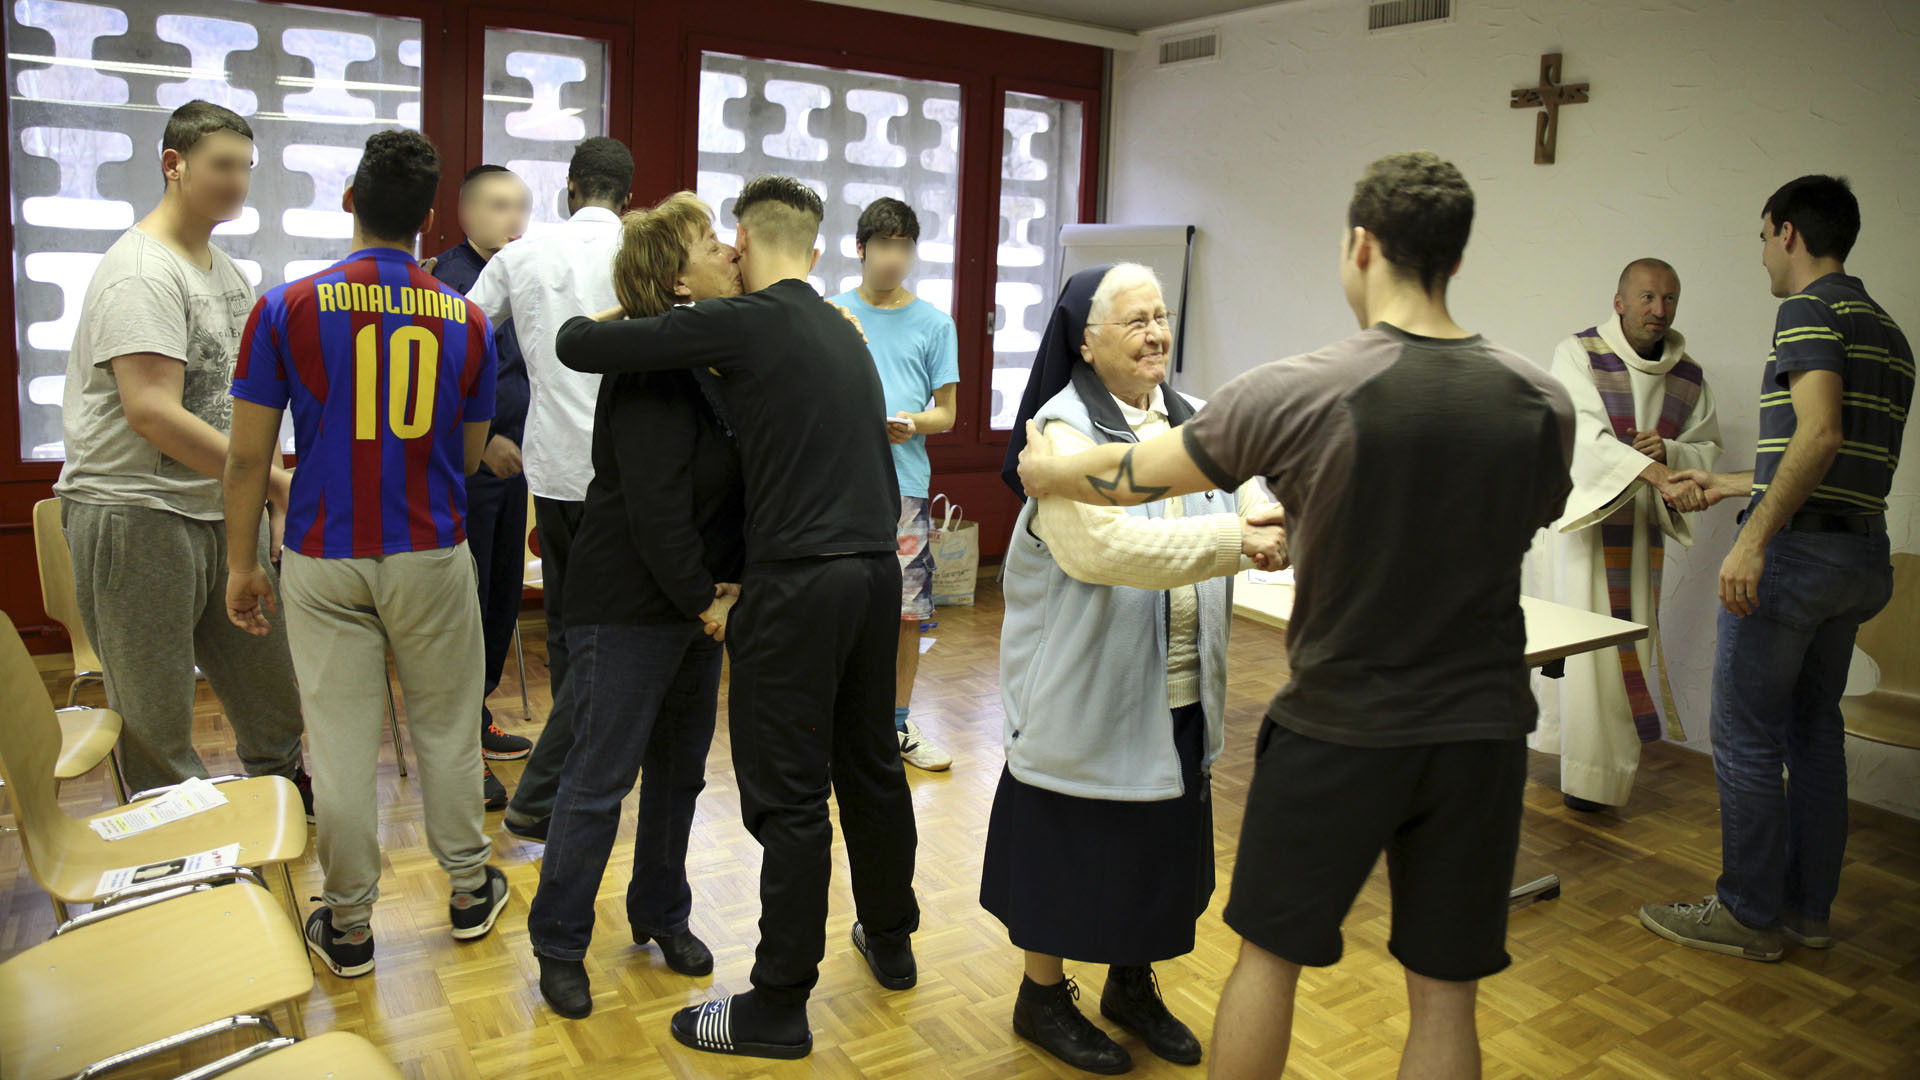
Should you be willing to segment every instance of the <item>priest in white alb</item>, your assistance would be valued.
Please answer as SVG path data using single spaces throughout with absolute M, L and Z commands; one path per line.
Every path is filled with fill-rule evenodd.
M 1572 477 L 1575 486 L 1563 517 L 1543 533 L 1528 559 L 1529 592 L 1566 604 L 1648 625 L 1651 633 L 1642 641 L 1567 658 L 1563 678 L 1534 677 L 1542 715 L 1531 745 L 1561 755 L 1561 784 L 1566 806 L 1593 812 L 1627 803 L 1643 744 L 1661 738 L 1663 703 L 1668 729 L 1681 738 L 1659 644 L 1658 609 L 1665 538 L 1690 547 L 1693 539 L 1684 513 L 1707 505 L 1697 485 L 1670 477 L 1679 470 L 1712 468 L 1722 449 L 1713 398 L 1699 365 L 1686 355 L 1684 338 L 1671 328 L 1682 288 L 1671 265 L 1651 257 L 1630 263 L 1619 278 L 1612 316 L 1560 343 L 1551 370 L 1569 390 L 1578 414 Z

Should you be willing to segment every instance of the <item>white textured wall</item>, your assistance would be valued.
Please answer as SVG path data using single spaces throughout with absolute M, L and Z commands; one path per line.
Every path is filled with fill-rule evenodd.
M 1204 394 L 1247 367 L 1351 333 L 1355 326 L 1337 287 L 1336 256 L 1350 187 L 1367 162 L 1390 152 L 1427 147 L 1458 163 L 1475 187 L 1479 207 L 1474 235 L 1451 297 L 1457 319 L 1544 363 L 1558 340 L 1604 316 L 1620 266 L 1644 254 L 1674 262 L 1684 281 L 1678 323 L 1719 398 L 1728 469 L 1751 466 L 1759 386 L 1775 309 L 1759 259 L 1759 208 L 1774 187 L 1804 172 L 1841 172 L 1853 179 L 1866 226 L 1847 268 L 1920 341 L 1920 4 L 1909 0 L 1694 0 L 1678 3 L 1565 0 L 1461 0 L 1455 24 L 1368 36 L 1363 0 L 1300 0 L 1204 23 L 1224 31 L 1220 61 L 1162 72 L 1151 49 L 1116 58 L 1109 220 L 1193 223 L 1200 227 L 1187 329 L 1187 390 Z M 1706 751 L 1717 568 L 1735 534 L 1735 506 L 1722 504 L 1696 525 L 1697 547 L 1669 551 L 1664 626 L 1675 691 L 1693 746 Z M 1564 51 L 1566 81 L 1591 81 L 1593 101 L 1562 110 L 1558 165 L 1531 164 L 1532 113 L 1509 109 L 1509 90 L 1536 82 L 1539 53 Z M 1920 817 L 1920 753 L 1849 741 L 1853 797 Z M 1889 521 L 1894 550 L 1920 551 L 1920 431 L 1907 440 Z

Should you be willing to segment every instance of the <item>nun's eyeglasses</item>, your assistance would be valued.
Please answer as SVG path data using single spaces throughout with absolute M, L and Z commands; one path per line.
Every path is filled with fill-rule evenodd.
M 1164 332 L 1169 331 L 1171 327 L 1172 315 L 1165 313 L 1161 313 L 1151 318 L 1139 317 L 1125 321 L 1092 322 L 1088 325 L 1112 325 L 1124 327 L 1129 335 L 1143 335 L 1151 325 Z

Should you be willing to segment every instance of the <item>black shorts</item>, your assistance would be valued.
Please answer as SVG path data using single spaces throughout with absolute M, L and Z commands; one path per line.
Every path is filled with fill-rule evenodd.
M 1342 924 L 1383 848 L 1387 853 L 1392 905 L 1391 953 L 1409 971 L 1435 979 L 1470 982 L 1508 967 L 1505 939 L 1527 766 L 1525 739 L 1483 740 L 1388 748 L 1353 747 L 1317 740 L 1278 726 L 1269 718 L 1262 727 L 1225 920 L 1246 941 L 1301 966 L 1330 966 L 1343 955 Z

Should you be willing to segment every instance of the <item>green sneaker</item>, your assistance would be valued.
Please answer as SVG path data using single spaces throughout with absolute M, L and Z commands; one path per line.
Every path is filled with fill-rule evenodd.
M 1644 905 L 1638 915 L 1644 926 L 1659 936 L 1689 947 L 1766 962 L 1780 961 L 1785 951 L 1781 932 L 1777 930 L 1754 930 L 1739 922 L 1720 902 L 1716 896 L 1709 896 L 1697 904 Z

